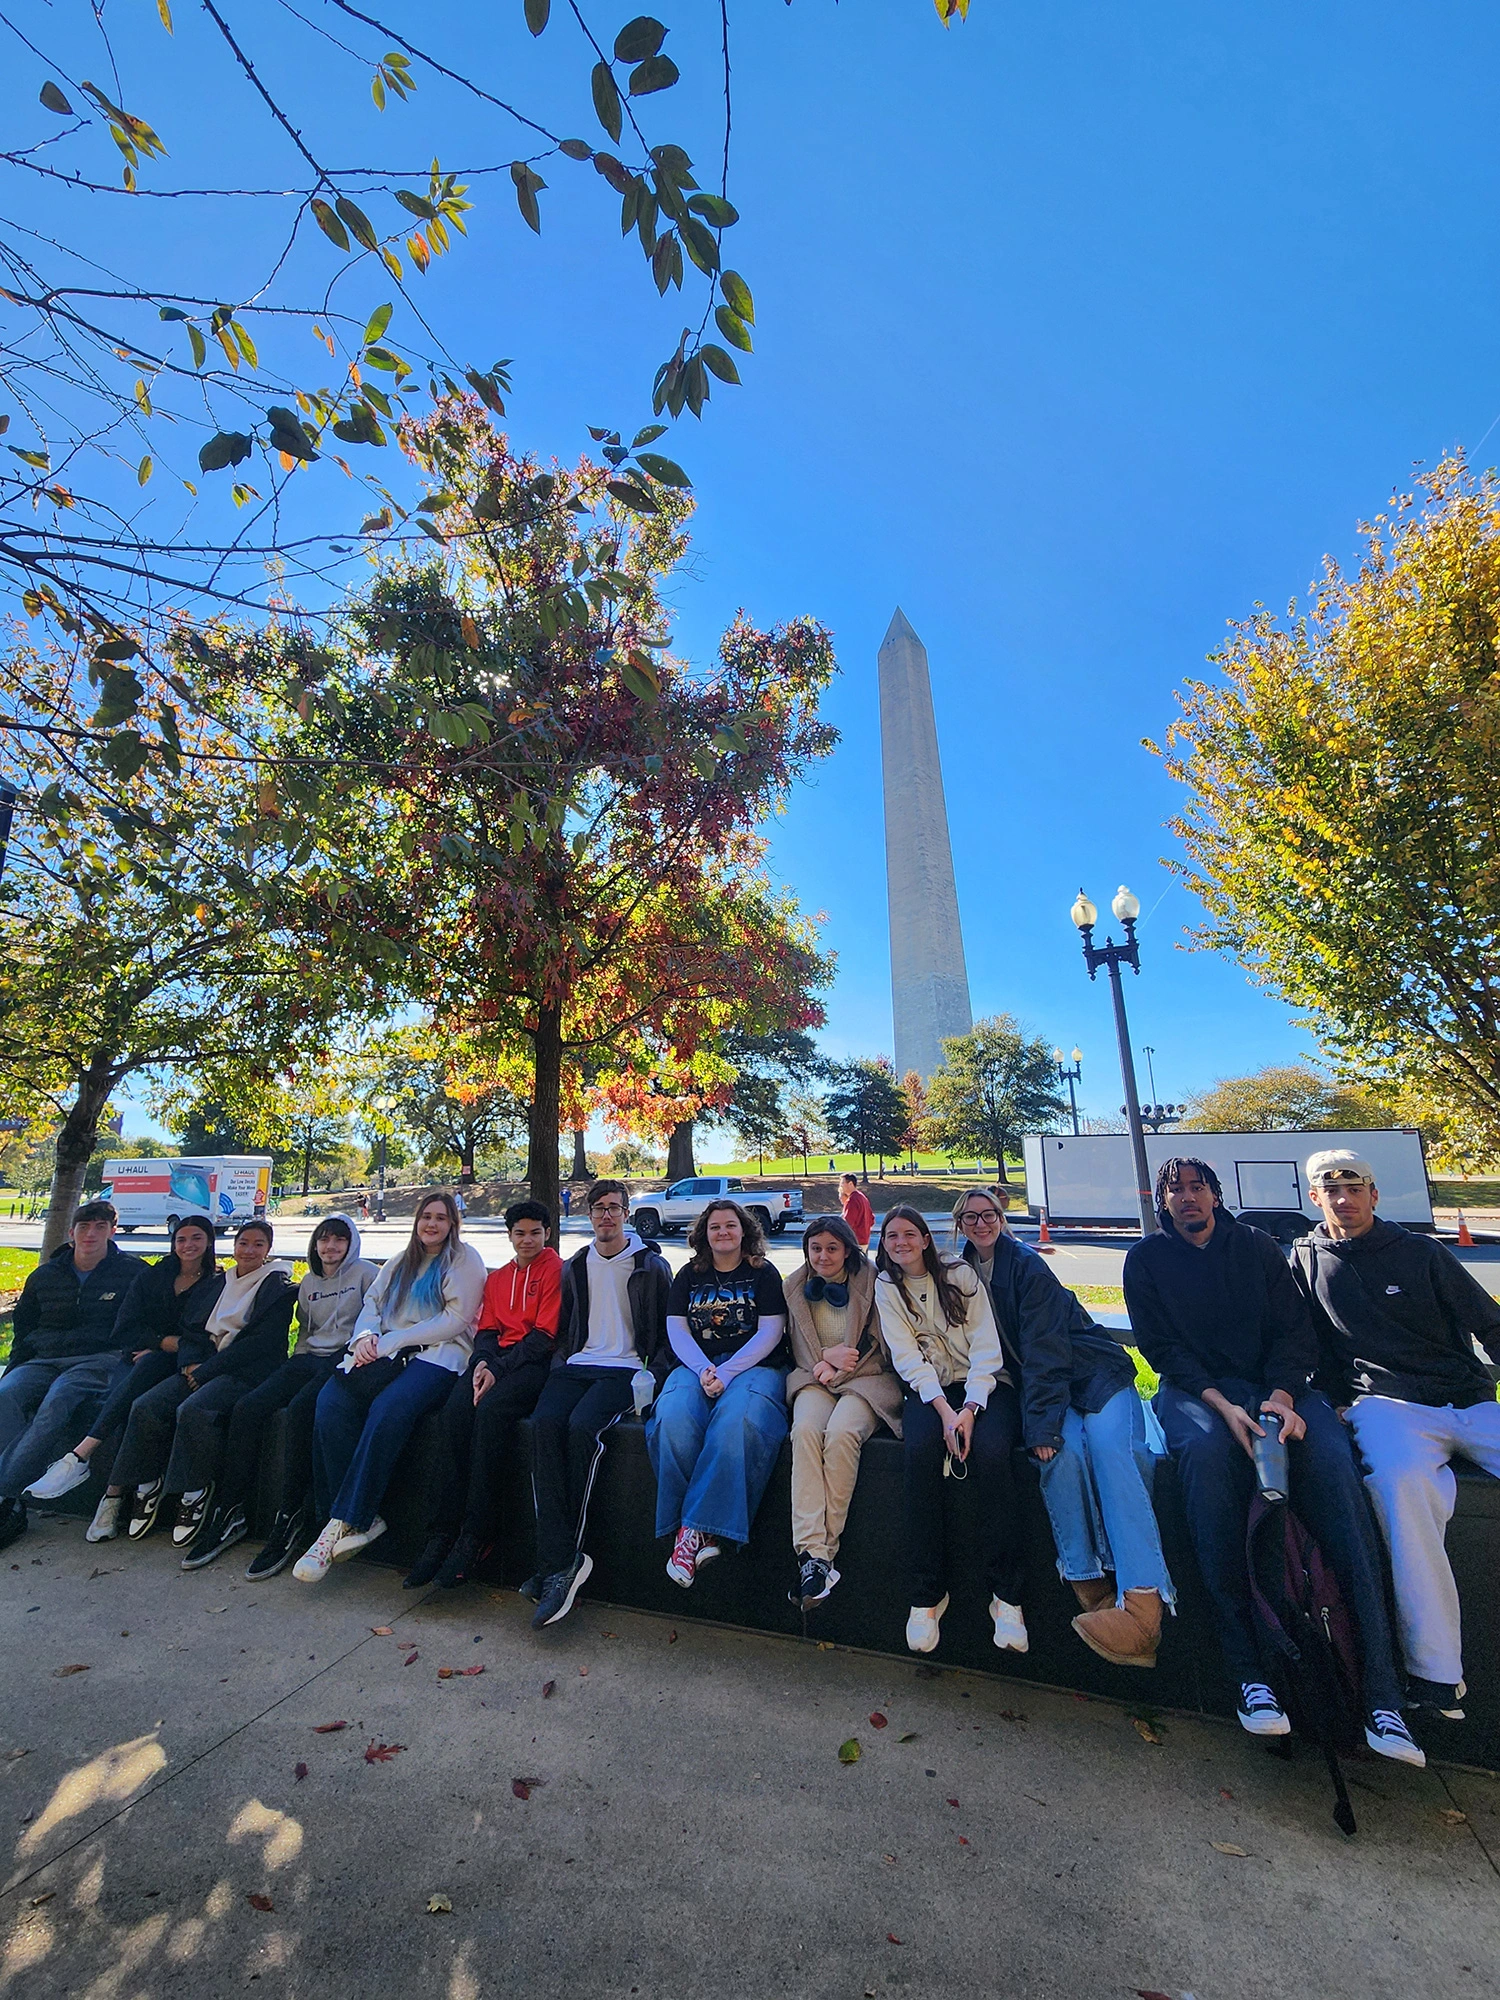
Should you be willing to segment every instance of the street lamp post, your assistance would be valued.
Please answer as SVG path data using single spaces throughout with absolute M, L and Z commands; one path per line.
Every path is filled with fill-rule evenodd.
M 1073 1131 L 1074 1136 L 1081 1135 L 1074 1083 L 1081 1082 L 1081 1049 L 1075 1046 L 1071 1052 L 1071 1067 L 1064 1064 L 1063 1051 L 1060 1047 L 1053 1050 L 1059 1080 L 1066 1082 L 1068 1088 Z
M 388 1095 L 383 1094 L 373 1098 L 372 1104 L 379 1117 L 378 1127 L 379 1155 L 377 1198 L 375 1220 L 382 1223 L 386 1221 L 385 1198 L 387 1163 L 387 1136 L 389 1128 L 389 1114 L 396 1100 Z
M 1085 961 L 1092 981 L 1102 965 L 1109 971 L 1122 1075 L 1143 1235 L 1154 1234 L 1157 1228 L 1137 1085 L 1127 1022 L 1120 969 L 1123 964 L 1139 975 L 1139 956 L 1135 925 L 1140 912 L 1140 901 L 1122 883 L 1111 904 L 1112 913 L 1124 928 L 1125 943 L 1119 946 L 1108 936 L 1103 946 L 1094 946 L 1092 934 L 1098 919 L 1097 908 L 1081 889 L 1071 909 L 1071 917 L 1080 932 Z

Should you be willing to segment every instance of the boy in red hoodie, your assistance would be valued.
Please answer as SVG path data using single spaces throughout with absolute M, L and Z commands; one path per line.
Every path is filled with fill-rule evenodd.
M 441 1414 L 444 1464 L 438 1506 L 422 1553 L 404 1580 L 405 1587 L 455 1587 L 469 1581 L 494 1542 L 506 1454 L 512 1445 L 517 1420 L 532 1413 L 550 1369 L 558 1326 L 563 1266 L 559 1255 L 547 1242 L 552 1219 L 543 1203 L 522 1199 L 504 1211 L 514 1259 L 490 1273 L 485 1285 L 470 1366 L 456 1384 Z

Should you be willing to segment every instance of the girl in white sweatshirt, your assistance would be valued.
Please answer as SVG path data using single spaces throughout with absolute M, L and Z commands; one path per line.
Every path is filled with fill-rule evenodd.
M 461 1221 L 451 1194 L 434 1192 L 419 1201 L 409 1244 L 385 1267 L 367 1293 L 345 1358 L 318 1396 L 314 1432 L 315 1503 L 327 1524 L 292 1572 L 302 1581 L 320 1581 L 335 1560 L 345 1561 L 386 1532 L 378 1510 L 396 1462 L 417 1424 L 446 1401 L 456 1379 L 467 1367 L 486 1276 L 483 1259 L 460 1239 Z

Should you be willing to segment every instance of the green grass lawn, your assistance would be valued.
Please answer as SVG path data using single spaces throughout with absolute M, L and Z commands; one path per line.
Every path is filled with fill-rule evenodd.
M 858 1153 L 832 1154 L 809 1154 L 805 1176 L 801 1156 L 774 1158 L 768 1153 L 765 1159 L 764 1178 L 826 1178 L 829 1172 L 829 1159 L 834 1158 L 834 1172 L 861 1172 L 861 1162 Z M 916 1157 L 919 1170 L 946 1176 L 956 1173 L 973 1178 L 976 1162 L 972 1156 L 957 1157 L 955 1166 L 951 1166 L 947 1155 L 917 1153 Z M 712 1162 L 702 1159 L 698 1170 L 704 1174 L 718 1173 L 760 1177 L 761 1173 L 759 1155 L 748 1160 Z M 1024 1166 L 1019 1158 L 1006 1161 L 1009 1178 L 1019 1184 L 1024 1184 Z M 887 1181 L 901 1178 L 892 1174 L 891 1168 L 908 1162 L 887 1157 Z M 868 1168 L 873 1177 L 880 1163 L 872 1153 L 868 1158 Z M 986 1161 L 981 1178 L 993 1178 L 994 1162 Z

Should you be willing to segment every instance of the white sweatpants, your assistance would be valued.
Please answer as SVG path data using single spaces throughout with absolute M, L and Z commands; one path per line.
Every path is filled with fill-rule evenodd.
M 1458 1454 L 1500 1477 L 1500 1403 L 1492 1401 L 1465 1408 L 1428 1406 L 1379 1396 L 1362 1396 L 1352 1405 L 1348 1418 L 1366 1468 L 1365 1482 L 1390 1551 L 1401 1640 L 1408 1672 L 1432 1681 L 1454 1685 L 1462 1679 L 1460 1606 L 1457 1589 L 1445 1549 L 1445 1532 L 1456 1503 L 1456 1479 L 1449 1460 Z

